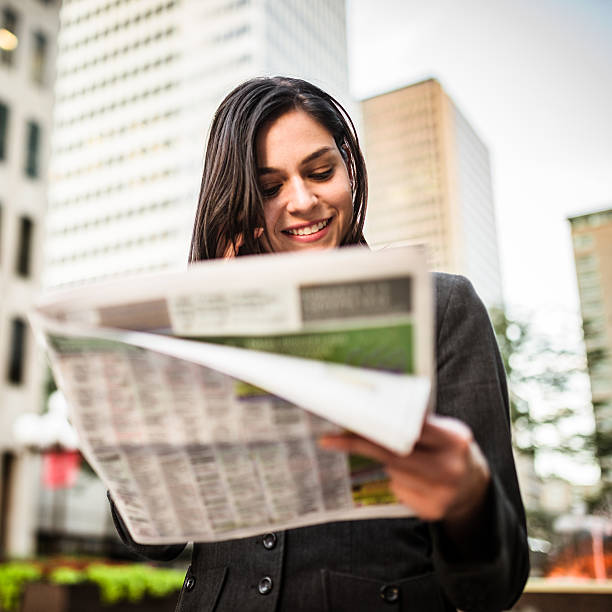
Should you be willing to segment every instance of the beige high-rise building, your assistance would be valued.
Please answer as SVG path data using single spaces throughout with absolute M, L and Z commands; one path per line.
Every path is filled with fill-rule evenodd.
M 602 482 L 608 487 L 612 487 L 612 455 L 608 452 L 612 445 L 612 208 L 569 218 L 571 229 L 582 315 L 585 344 L 587 353 L 592 398 L 596 421 L 598 456 L 602 470 Z
M 489 155 L 487 148 L 436 80 L 431 79 L 367 99 L 361 102 L 370 187 L 369 207 L 365 231 L 369 243 L 374 246 L 398 242 L 426 243 L 430 247 L 433 269 L 467 275 L 487 306 L 502 305 L 502 293 Z

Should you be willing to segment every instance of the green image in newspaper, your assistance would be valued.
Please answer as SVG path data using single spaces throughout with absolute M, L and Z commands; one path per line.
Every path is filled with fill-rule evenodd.
M 229 337 L 198 338 L 202 341 L 242 348 L 348 365 L 356 367 L 375 369 L 408 374 L 414 372 L 414 352 L 413 327 L 411 323 L 333 331 L 314 332 L 276 336 Z M 262 391 L 242 382 L 237 389 L 240 396 L 256 394 L 261 395 Z
M 412 373 L 414 369 L 413 346 L 413 326 L 409 322 L 390 326 L 277 336 L 254 337 L 200 338 L 203 340 L 253 350 L 257 350 L 361 367 L 403 373 Z M 366 457 L 350 454 L 349 460 L 352 494 L 355 505 L 361 506 L 398 503 L 389 486 L 389 478 L 380 463 Z M 266 391 L 241 381 L 236 381 L 236 396 L 243 398 L 266 395 Z
M 389 477 L 380 463 L 369 458 L 359 455 L 349 455 L 349 468 L 353 501 L 358 506 L 362 506 L 378 504 L 386 504 L 397 503 L 397 499 L 391 490 L 389 484 Z

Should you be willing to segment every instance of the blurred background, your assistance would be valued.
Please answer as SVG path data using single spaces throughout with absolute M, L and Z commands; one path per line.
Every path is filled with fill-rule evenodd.
M 215 108 L 231 87 L 254 75 L 282 74 L 310 79 L 340 99 L 356 122 L 369 169 L 370 197 L 365 236 L 373 247 L 400 242 L 427 242 L 434 269 L 468 275 L 490 311 L 510 381 L 516 461 L 529 523 L 533 593 L 547 590 L 556 576 L 612 594 L 612 67 L 612 3 L 605 0 L 109 0 L 0 0 L 0 554 L 5 559 L 57 553 L 100 555 L 113 559 L 130 558 L 115 536 L 102 485 L 81 458 L 65 410 L 27 324 L 27 309 L 40 292 L 132 274 L 185 267 L 207 132 Z

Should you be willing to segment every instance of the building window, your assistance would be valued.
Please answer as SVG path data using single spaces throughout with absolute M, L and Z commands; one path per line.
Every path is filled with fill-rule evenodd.
M 26 175 L 32 178 L 38 177 L 39 171 L 40 130 L 39 125 L 35 122 L 32 121 L 27 123 L 27 144 L 25 169 Z
M 41 32 L 38 31 L 33 33 L 33 50 L 31 58 L 31 77 L 34 82 L 44 86 L 45 80 L 45 72 L 47 52 L 47 37 Z
M 0 160 L 5 159 L 6 153 L 7 144 L 8 136 L 8 124 L 9 110 L 8 106 L 0 102 Z
M 15 50 L 18 44 L 17 29 L 17 13 L 9 8 L 4 8 L 2 11 L 0 25 L 0 63 L 8 66 L 12 66 L 14 61 Z
M 21 384 L 23 381 L 25 352 L 25 336 L 26 326 L 24 320 L 20 318 L 14 318 L 11 323 L 10 348 L 7 377 L 9 382 L 15 384 Z
M 593 246 L 594 244 L 593 234 L 577 234 L 573 236 L 574 247 L 577 249 L 585 249 Z
M 33 232 L 33 223 L 31 219 L 27 217 L 20 217 L 19 230 L 18 246 L 16 264 L 16 271 L 19 276 L 24 277 L 28 277 L 30 274 L 32 236 Z
M 9 526 L 8 516 L 9 516 L 12 503 L 12 495 L 14 495 L 14 484 L 13 480 L 15 476 L 15 456 L 13 452 L 7 451 L 3 451 L 0 455 L 0 549 L 5 551 L 9 534 L 8 530 Z
M 576 266 L 578 274 L 583 274 L 595 271 L 598 269 L 599 263 L 598 258 L 596 254 L 590 254 L 579 256 L 575 258 Z

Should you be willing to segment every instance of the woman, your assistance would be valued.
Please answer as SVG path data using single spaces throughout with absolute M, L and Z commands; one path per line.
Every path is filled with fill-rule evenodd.
M 418 518 L 337 522 L 214 544 L 196 543 L 178 606 L 179 610 L 230 610 L 351 611 L 385 609 L 391 603 L 397 610 L 502 610 L 510 607 L 520 594 L 529 570 L 524 517 L 511 451 L 505 377 L 486 311 L 467 280 L 457 276 L 436 274 L 437 415 L 428 417 L 414 451 L 403 458 L 357 435 L 329 436 L 320 441 L 325 448 L 368 455 L 384 463 L 397 498 L 414 510 Z M 220 105 L 211 127 L 191 248 L 191 261 L 240 255 L 366 244 L 362 233 L 367 195 L 366 169 L 352 122 L 339 104 L 318 88 L 301 80 L 277 77 L 253 79 L 235 88 Z M 169 559 L 179 554 L 183 546 L 140 546 L 132 542 L 113 507 L 117 528 L 124 541 L 149 558 Z

